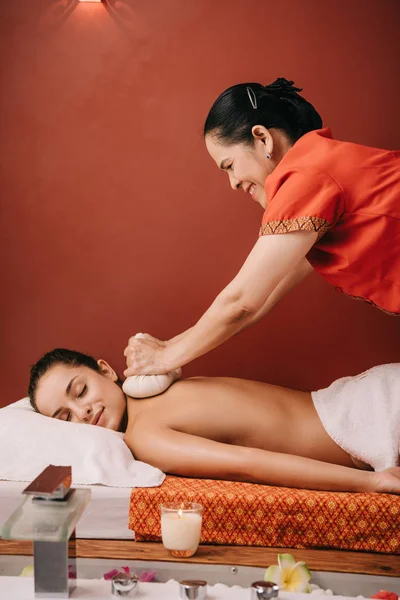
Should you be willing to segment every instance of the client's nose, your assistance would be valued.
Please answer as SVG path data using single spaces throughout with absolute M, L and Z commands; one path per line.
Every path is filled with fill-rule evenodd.
M 79 419 L 84 422 L 89 422 L 91 421 L 92 411 L 92 407 L 90 406 L 84 406 L 80 407 L 75 407 L 76 412 Z

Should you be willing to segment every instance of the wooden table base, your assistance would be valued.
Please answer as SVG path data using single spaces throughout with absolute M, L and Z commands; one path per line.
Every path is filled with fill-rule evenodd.
M 304 561 L 311 570 L 347 573 L 356 573 L 373 575 L 400 576 L 400 555 L 332 550 L 294 549 L 237 546 L 201 545 L 195 556 L 184 561 L 186 563 L 214 564 L 244 566 L 263 567 L 277 563 L 277 554 L 287 552 L 294 554 L 296 559 Z M 123 559 L 130 560 L 182 562 L 182 559 L 173 559 L 160 543 L 150 543 L 125 540 L 106 540 L 76 539 L 76 545 L 77 557 L 84 558 Z M 0 539 L 0 555 L 32 555 L 32 543 L 27 541 L 5 540 Z

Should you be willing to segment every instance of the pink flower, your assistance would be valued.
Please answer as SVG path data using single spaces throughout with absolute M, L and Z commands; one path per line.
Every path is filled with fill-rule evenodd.
M 110 580 L 114 577 L 113 576 L 118 574 L 120 572 L 116 569 L 112 569 L 112 570 L 104 574 L 103 576 L 105 580 Z
M 150 582 L 154 580 L 155 578 L 156 573 L 153 569 L 153 571 L 146 572 L 142 572 L 139 578 L 139 581 L 144 582 Z
M 105 580 L 110 580 L 116 575 L 122 572 L 129 574 L 131 572 L 129 566 L 121 566 L 121 570 L 113 569 L 103 575 Z M 152 582 L 155 578 L 156 573 L 154 570 L 147 572 L 145 571 L 141 573 L 139 577 L 139 581 L 144 582 Z

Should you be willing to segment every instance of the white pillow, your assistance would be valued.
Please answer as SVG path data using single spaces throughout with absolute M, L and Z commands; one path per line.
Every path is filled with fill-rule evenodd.
M 17 481 L 31 481 L 37 477 L 43 469 L 49 465 L 71 465 L 73 484 L 100 484 L 117 487 L 155 487 L 161 485 L 165 477 L 161 471 L 147 464 L 136 460 L 123 440 L 123 434 L 100 427 L 63 421 L 49 418 L 35 412 L 30 405 L 28 397 L 0 409 L 0 480 Z

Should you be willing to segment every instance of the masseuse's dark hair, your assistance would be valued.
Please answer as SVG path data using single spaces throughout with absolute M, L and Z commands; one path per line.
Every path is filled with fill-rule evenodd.
M 204 127 L 204 136 L 211 133 L 220 141 L 227 144 L 245 143 L 251 145 L 253 144 L 252 128 L 256 125 L 262 125 L 267 128 L 276 128 L 284 131 L 293 143 L 306 133 L 322 127 L 322 118 L 311 104 L 297 93 L 303 89 L 292 86 L 294 81 L 289 81 L 284 78 L 279 78 L 272 83 L 266 86 L 256 83 L 243 83 L 227 88 L 215 101 L 207 117 Z
M 101 370 L 95 359 L 88 355 L 72 350 L 61 348 L 57 348 L 47 353 L 32 366 L 30 372 L 30 378 L 28 390 L 28 394 L 32 407 L 38 412 L 35 399 L 35 395 L 38 383 L 43 375 L 52 367 L 60 364 L 73 367 L 84 366 L 89 368 L 97 372 L 101 372 Z

